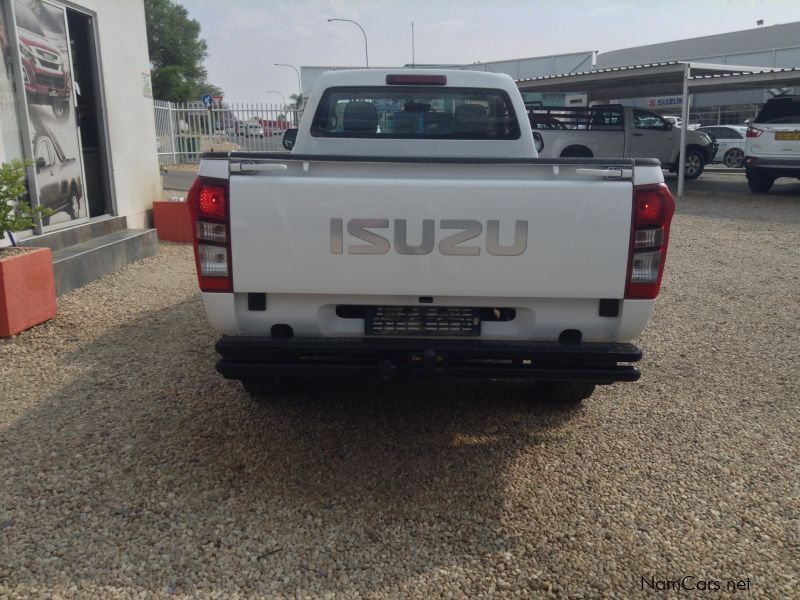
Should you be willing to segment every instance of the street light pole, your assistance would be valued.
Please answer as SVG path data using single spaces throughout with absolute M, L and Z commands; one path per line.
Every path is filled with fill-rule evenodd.
M 267 90 L 266 93 L 273 93 L 277 94 L 281 97 L 282 101 L 282 103 L 285 107 L 286 103 L 285 98 L 283 94 L 279 91 L 273 90 Z
M 297 68 L 290 64 L 278 63 L 273 64 L 277 66 L 289 67 L 295 71 L 297 78 L 299 91 L 301 102 L 303 101 L 303 95 L 302 84 L 300 74 Z
M 326 19 L 329 23 L 334 21 L 347 22 L 354 24 L 360 29 L 364 37 L 365 49 L 365 56 L 366 66 L 369 67 L 368 52 L 368 47 L 367 36 L 363 28 L 359 23 L 351 19 L 333 18 Z

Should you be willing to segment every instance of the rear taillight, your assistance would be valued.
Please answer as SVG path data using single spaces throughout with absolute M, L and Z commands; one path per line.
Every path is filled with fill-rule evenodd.
M 192 220 L 195 257 L 199 284 L 201 291 L 208 292 L 232 292 L 232 280 L 230 225 L 230 217 L 228 201 L 228 181 L 198 177 L 189 192 L 187 199 Z
M 755 128 L 749 125 L 746 131 L 746 137 L 751 138 L 753 138 L 761 136 L 764 132 L 763 130 Z
M 626 299 L 655 299 L 659 292 L 668 245 L 670 224 L 675 208 L 674 201 L 666 185 L 662 183 L 657 185 L 634 187 L 632 228 L 629 254 L 628 277 L 625 295 Z

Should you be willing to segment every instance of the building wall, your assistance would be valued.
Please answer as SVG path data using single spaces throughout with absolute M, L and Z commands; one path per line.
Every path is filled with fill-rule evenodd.
M 116 215 L 127 216 L 129 227 L 138 228 L 149 226 L 147 212 L 161 195 L 161 185 L 156 146 L 153 100 L 145 94 L 145 78 L 149 82 L 150 69 L 143 0 L 108 1 L 104 0 L 79 0 L 72 5 L 94 12 L 96 16 L 110 146 L 116 201 Z
M 597 54 L 597 68 L 604 68 L 672 61 L 689 61 L 742 66 L 757 66 L 783 68 L 800 67 L 800 22 L 789 23 L 728 33 L 624 49 Z M 726 107 L 737 107 L 737 119 L 742 114 L 749 118 L 755 115 L 758 107 L 772 95 L 766 90 L 739 91 L 693 94 L 692 109 L 700 111 L 705 108 L 719 108 L 723 113 Z M 625 103 L 649 108 L 648 98 L 621 99 Z M 670 110 L 656 110 L 664 113 Z
M 156 145 L 152 92 L 148 87 L 150 70 L 143 0 L 110 1 L 106 0 L 72 0 L 62 3 L 71 8 L 93 13 L 100 61 L 100 72 L 105 108 L 105 120 L 108 136 L 111 171 L 113 214 L 127 217 L 129 227 L 138 228 L 149 226 L 149 211 L 154 200 L 161 199 L 161 184 Z M 7 74 L 13 67 L 0 66 L 0 160 L 5 161 L 24 156 L 20 124 L 25 117 L 23 90 L 14 91 L 13 81 Z M 5 15 L 5 23 L 8 29 L 12 27 L 11 10 L 14 5 L 13 0 L 0 0 L 0 22 Z M 4 29 L 3 41 L 13 37 Z
M 629 48 L 597 54 L 596 68 L 603 68 L 679 60 L 748 66 L 783 67 L 800 67 L 800 22 L 789 23 L 734 32 Z

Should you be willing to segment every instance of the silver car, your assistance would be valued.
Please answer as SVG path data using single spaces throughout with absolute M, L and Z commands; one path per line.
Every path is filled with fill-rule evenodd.
M 733 168 L 742 168 L 744 165 L 746 134 L 746 126 L 726 125 L 718 126 L 704 126 L 697 129 L 700 132 L 705 133 L 718 143 L 718 148 L 715 158 L 715 162 L 722 162 L 726 167 Z

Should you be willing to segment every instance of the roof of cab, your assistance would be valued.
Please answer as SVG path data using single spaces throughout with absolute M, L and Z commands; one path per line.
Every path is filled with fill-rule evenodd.
M 320 89 L 335 86 L 362 85 L 373 86 L 386 86 L 386 75 L 397 74 L 408 75 L 412 74 L 425 75 L 443 75 L 447 77 L 447 87 L 478 87 L 508 89 L 517 88 L 512 78 L 506 74 L 452 69 L 410 69 L 406 68 L 386 69 L 364 69 L 339 70 L 324 72 L 317 81 L 315 88 Z

